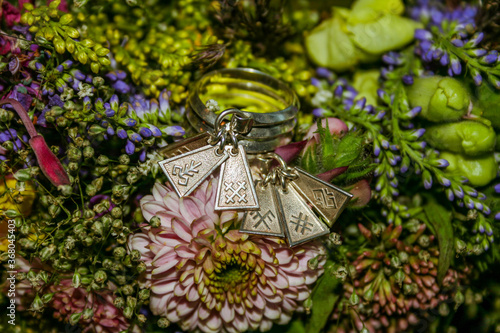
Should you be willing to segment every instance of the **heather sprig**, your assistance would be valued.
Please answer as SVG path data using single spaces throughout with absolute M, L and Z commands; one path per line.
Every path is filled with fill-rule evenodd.
M 102 67 L 106 67 L 110 65 L 110 61 L 106 56 L 110 51 L 90 38 L 79 40 L 80 34 L 78 30 L 71 26 L 73 19 L 73 15 L 69 13 L 62 13 L 57 9 L 61 0 L 52 2 L 47 6 L 40 6 L 36 8 L 30 3 L 25 3 L 24 7 L 26 11 L 21 18 L 22 23 L 30 26 L 29 31 L 35 34 L 35 41 L 45 45 L 50 44 L 57 53 L 62 54 L 67 51 L 72 55 L 74 60 L 79 62 L 84 65 L 89 63 L 91 71 L 97 74 Z
M 500 63 L 497 50 L 486 50 L 481 44 L 485 34 L 481 31 L 476 32 L 475 17 L 479 9 L 473 5 L 466 5 L 453 9 L 443 8 L 436 6 L 423 5 L 413 8 L 412 13 L 413 17 L 425 23 L 427 27 L 415 30 L 415 38 L 418 40 L 415 51 L 421 58 L 425 62 L 447 67 L 447 76 L 457 76 L 464 72 L 469 75 L 477 86 L 482 85 L 484 75 L 495 88 L 500 89 Z M 463 71 L 463 65 L 467 70 Z

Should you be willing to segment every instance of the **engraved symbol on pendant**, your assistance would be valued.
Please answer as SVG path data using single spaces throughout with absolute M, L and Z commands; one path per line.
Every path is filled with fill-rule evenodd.
M 312 232 L 312 228 L 309 227 L 315 226 L 312 223 L 308 222 L 308 217 L 309 216 L 305 215 L 305 219 L 302 212 L 300 212 L 298 217 L 293 215 L 292 216 L 291 218 L 296 220 L 290 220 L 290 224 L 292 224 L 296 225 L 295 230 L 297 233 L 301 227 L 301 234 L 304 235 L 306 231 L 307 230 Z
M 200 171 L 196 169 L 200 166 L 201 166 L 202 162 L 195 163 L 194 159 L 190 163 L 190 165 L 186 164 L 183 170 L 182 166 L 176 165 L 174 165 L 172 171 L 172 175 L 176 176 L 177 175 L 179 177 L 178 182 L 178 184 L 186 187 L 190 179 L 186 177 L 193 177 L 194 173 L 198 173 Z
M 313 190 L 314 198 L 319 206 L 325 208 L 337 208 L 337 206 L 333 192 L 329 192 L 326 188 L 323 188 L 319 189 Z
M 268 230 L 272 230 L 266 221 L 267 218 L 271 223 L 275 216 L 270 209 L 263 215 L 261 215 L 260 211 L 250 212 L 250 215 L 255 222 L 257 219 L 257 223 L 252 227 L 254 228 L 258 228 L 258 227 L 261 223 L 265 225 L 266 226 Z
M 235 190 L 233 187 L 234 183 L 232 182 L 224 182 L 225 186 L 225 191 L 227 191 L 231 190 L 233 192 L 230 194 L 226 194 L 226 204 L 229 203 L 235 203 L 234 198 L 236 195 L 238 198 L 238 203 L 240 202 L 244 202 L 244 203 L 248 202 L 246 199 L 246 182 L 244 181 L 237 181 L 238 186 Z M 243 190 L 244 194 L 240 194 L 240 190 Z

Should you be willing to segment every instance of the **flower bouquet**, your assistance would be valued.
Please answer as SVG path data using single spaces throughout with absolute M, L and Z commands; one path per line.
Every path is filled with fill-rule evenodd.
M 500 331 L 500 285 L 497 278 L 500 246 L 493 241 L 500 227 L 500 184 L 495 185 L 499 159 L 496 144 L 500 122 L 500 5 L 498 1 L 381 0 L 275 1 L 267 0 L 171 1 L 149 0 L 0 0 L 0 196 L 1 332 L 285 332 L 289 333 L 354 332 L 494 332 Z M 297 170 L 347 193 L 349 202 L 334 224 L 316 216 L 324 231 L 314 239 L 292 244 L 289 237 L 240 231 L 250 212 L 217 209 L 222 171 L 205 175 L 189 195 L 180 195 L 160 166 L 168 151 L 199 131 L 191 120 L 193 92 L 206 73 L 229 68 L 250 68 L 275 79 L 293 92 L 294 118 L 263 131 L 275 131 L 291 124 L 286 134 L 279 133 L 270 150 L 290 168 L 263 178 L 255 162 L 260 155 L 249 153 L 251 178 L 280 183 L 286 191 L 287 170 Z M 252 95 L 229 99 L 228 91 L 215 87 L 216 98 L 201 98 L 203 111 L 215 115 L 227 107 L 237 107 L 256 115 L 276 112 L 251 104 Z M 295 231 L 311 230 L 308 220 L 297 216 Z M 194 164 L 178 173 L 187 180 L 199 172 Z M 233 117 L 220 131 L 238 129 Z M 326 206 L 329 193 L 314 199 Z

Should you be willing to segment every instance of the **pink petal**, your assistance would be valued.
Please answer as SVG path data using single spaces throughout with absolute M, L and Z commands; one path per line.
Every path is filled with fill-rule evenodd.
M 364 179 L 359 181 L 353 185 L 352 189 L 349 190 L 350 193 L 354 195 L 354 196 L 351 200 L 351 206 L 354 207 L 362 207 L 366 205 L 367 205 L 371 198 L 371 189 L 368 180 Z
M 235 312 L 233 306 L 228 303 L 227 299 L 226 299 L 220 313 L 222 318 L 226 323 L 230 323 L 235 317 Z
M 348 132 L 348 128 L 346 124 L 341 120 L 337 118 L 332 117 L 328 118 L 323 118 L 321 121 L 322 127 L 325 128 L 328 121 L 328 126 L 330 133 L 335 134 L 341 136 Z M 315 133 L 318 129 L 317 123 L 314 123 L 310 128 L 304 139 L 310 139 L 314 137 L 319 141 L 320 137 L 318 133 Z
M 345 167 L 339 167 L 325 172 L 317 175 L 316 177 L 326 182 L 330 182 L 333 179 L 348 170 L 348 166 L 343 166 Z
M 192 239 L 191 231 L 190 229 L 182 220 L 178 219 L 174 219 L 172 223 L 172 229 L 180 238 L 186 242 L 190 243 Z

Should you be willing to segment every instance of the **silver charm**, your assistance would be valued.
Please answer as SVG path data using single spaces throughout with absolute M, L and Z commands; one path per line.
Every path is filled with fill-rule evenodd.
M 253 209 L 258 209 L 259 205 L 247 159 L 246 154 L 244 149 L 240 147 L 237 151 L 233 153 L 234 146 L 226 146 L 225 151 L 230 157 L 222 164 L 219 179 L 216 198 L 215 210 L 221 210 L 242 209 L 246 210 Z
M 270 184 L 264 185 L 262 181 L 255 181 L 255 188 L 260 206 L 259 210 L 245 212 L 241 226 L 239 231 L 253 234 L 270 235 L 270 236 L 283 237 L 285 236 L 276 202 L 274 191 L 274 186 Z
M 256 212 L 247 212 L 242 223 L 240 230 L 242 232 L 274 236 L 280 236 L 284 229 L 288 243 L 292 247 L 330 233 L 329 227 L 333 224 L 352 197 L 351 194 L 323 181 L 299 168 L 288 167 L 283 159 L 275 153 L 269 153 L 258 158 L 265 163 L 267 169 L 270 165 L 271 160 L 276 160 L 281 164 L 266 174 L 263 181 L 259 182 L 257 186 L 257 194 L 261 203 L 261 209 Z M 270 227 L 271 222 L 276 223 L 274 219 L 267 219 L 270 213 L 266 215 L 268 211 L 278 213 L 278 219 L 281 226 L 278 233 L 275 223 Z M 272 188 L 273 198 L 265 197 L 261 189 Z M 317 216 L 310 206 L 325 220 L 323 221 Z M 274 204 L 274 209 L 268 206 Z
M 207 145 L 201 148 L 196 149 L 188 153 L 184 154 L 159 162 L 160 167 L 161 167 L 174 189 L 180 197 L 187 196 L 194 190 L 218 167 L 229 158 L 229 154 L 224 150 L 220 155 L 217 151 L 219 147 Z
M 308 173 L 296 166 L 295 171 L 298 176 L 290 182 L 293 186 L 325 221 L 330 228 L 347 205 L 353 195 Z
M 238 137 L 248 134 L 252 127 L 254 121 L 237 109 L 229 109 L 222 112 L 216 119 L 215 133 L 201 134 L 173 145 L 170 149 L 166 149 L 162 152 L 171 158 L 158 162 L 177 194 L 181 197 L 189 195 L 211 174 L 221 165 L 215 210 L 241 210 L 258 209 L 259 205 L 248 163 L 244 147 L 238 144 Z M 233 115 L 231 120 L 223 124 L 225 116 Z M 176 156 L 177 152 L 182 154 Z
M 325 224 L 320 221 L 302 198 L 293 187 L 289 186 L 285 189 L 281 186 L 275 186 L 275 191 L 277 200 L 278 208 L 282 222 L 285 227 L 286 235 L 290 246 L 292 247 L 329 233 L 329 229 Z

